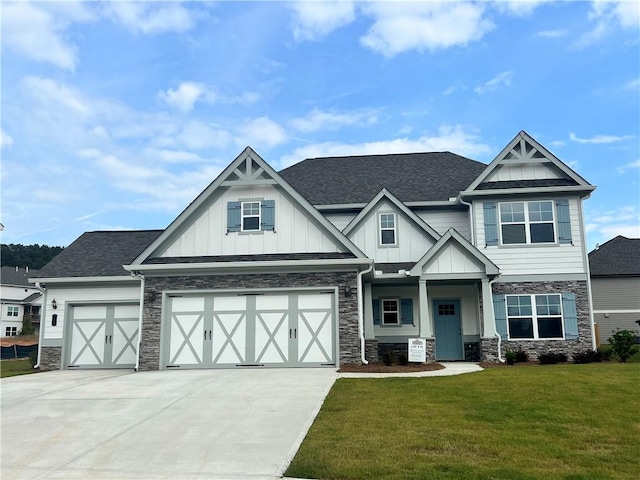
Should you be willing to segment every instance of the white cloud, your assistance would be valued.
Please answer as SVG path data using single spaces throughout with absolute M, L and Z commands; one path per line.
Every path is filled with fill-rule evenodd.
M 3 47 L 31 60 L 50 63 L 64 69 L 73 70 L 77 62 L 77 47 L 68 40 L 67 28 L 74 22 L 87 22 L 93 20 L 93 16 L 81 3 L 71 2 L 61 5 L 50 3 L 40 3 L 36 5 L 24 2 L 3 2 L 1 19 Z
M 442 95 L 447 96 L 453 93 L 457 90 L 457 87 L 453 86 L 449 86 L 449 87 L 445 89 L 442 93 Z
M 640 77 L 639 77 L 630 81 L 625 84 L 625 89 L 633 90 L 633 91 L 637 93 L 638 88 L 640 88 Z
M 552 141 L 548 144 L 552 147 L 562 147 L 566 146 L 566 142 L 562 140 L 555 140 L 553 141 Z
M 307 158 L 331 156 L 365 155 L 416 152 L 447 151 L 472 157 L 482 156 L 492 152 L 492 148 L 488 145 L 481 142 L 477 135 L 464 129 L 461 125 L 454 126 L 442 125 L 438 130 L 437 134 L 433 135 L 426 134 L 414 139 L 404 137 L 388 140 L 361 143 L 357 144 L 330 142 L 308 145 L 297 149 L 290 154 L 282 157 L 281 162 L 281 167 L 285 167 Z
M 499 74 L 495 77 L 488 81 L 482 85 L 476 87 L 474 90 L 477 94 L 485 94 L 485 93 L 497 90 L 500 86 L 510 86 L 512 77 L 512 71 L 507 71 Z
M 615 143 L 635 138 L 635 136 L 631 135 L 624 135 L 620 136 L 612 135 L 602 135 L 598 134 L 590 138 L 583 138 L 577 137 L 572 131 L 569 136 L 572 141 L 583 144 L 604 144 Z
M 371 125 L 377 123 L 378 119 L 375 110 L 369 110 L 350 112 L 324 111 L 315 108 L 304 117 L 298 118 L 291 121 L 291 125 L 297 130 L 304 132 L 314 132 L 319 130 L 336 129 L 346 126 L 358 126 Z
M 302 2 L 296 2 L 293 6 L 295 14 L 294 37 L 298 40 L 316 40 L 326 35 L 339 28 L 349 24 L 355 20 L 355 9 L 353 3 L 349 1 L 330 2 L 304 1 Z
M 640 25 L 640 3 L 636 0 L 624 0 L 620 1 L 602 0 L 596 0 L 591 3 L 591 9 L 589 13 L 589 18 L 594 24 L 593 28 L 579 37 L 573 45 L 577 48 L 583 48 L 599 41 L 615 29 L 620 27 L 623 29 L 637 29 Z
M 261 117 L 247 121 L 238 128 L 236 139 L 237 146 L 251 146 L 254 148 L 270 148 L 283 143 L 287 141 L 287 133 L 281 125 L 267 117 Z
M 558 38 L 563 37 L 568 34 L 566 30 L 557 29 L 555 30 L 544 30 L 537 33 L 537 37 L 538 36 L 545 38 Z
M 221 128 L 217 128 L 198 120 L 194 120 L 187 123 L 176 137 L 178 142 L 188 148 L 198 150 L 212 148 L 225 148 L 232 142 L 232 135 L 226 130 Z
M 492 5 L 499 11 L 503 13 L 508 13 L 520 17 L 525 17 L 530 15 L 540 6 L 551 1 L 552 0 L 510 0 L 506 1 L 502 1 L 494 2 Z
M 629 238 L 640 238 L 640 212 L 637 205 L 626 205 L 619 207 L 605 210 L 601 209 L 596 209 L 592 212 L 587 209 L 586 216 L 586 229 L 590 234 L 591 240 L 602 243 L 618 235 L 622 235 Z
M 103 212 L 99 210 L 76 218 L 73 220 L 78 221 L 84 221 L 94 217 Z
M 192 110 L 196 102 L 207 93 L 205 86 L 201 83 L 187 82 L 182 82 L 175 90 L 170 88 L 166 91 L 160 91 L 158 95 L 166 104 L 183 112 L 186 113 Z
M 479 4 L 452 2 L 397 2 L 381 3 L 375 2 L 364 6 L 364 12 L 374 18 L 374 23 L 366 35 L 360 39 L 363 45 L 386 56 L 392 56 L 409 50 L 430 51 L 442 50 L 456 46 L 463 46 L 473 41 L 477 41 L 494 28 L 494 24 L 483 16 L 485 11 L 484 7 Z
M 193 14 L 179 3 L 169 2 L 110 2 L 104 7 L 107 14 L 130 30 L 135 31 L 139 31 L 146 34 L 157 34 L 171 32 L 184 32 L 190 30 L 195 24 L 195 18 Z
M 622 174 L 630 170 L 633 170 L 640 169 L 640 159 L 633 162 L 631 162 L 622 166 L 618 168 L 618 172 Z
M 0 129 L 0 148 L 3 148 L 12 146 L 14 142 L 13 138 L 4 131 L 4 130 Z

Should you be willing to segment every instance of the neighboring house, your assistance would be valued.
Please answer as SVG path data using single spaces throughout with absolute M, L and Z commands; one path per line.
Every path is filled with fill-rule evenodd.
M 595 188 L 523 131 L 488 165 L 447 152 L 308 159 L 276 173 L 255 151 L 248 147 L 163 231 L 86 232 L 48 264 L 35 279 L 45 291 L 40 360 L 41 368 L 138 368 L 142 370 L 257 366 L 282 367 L 329 366 L 375 360 L 388 349 L 406 352 L 408 339 L 425 338 L 428 360 L 498 360 L 507 348 L 527 350 L 533 358 L 545 351 L 577 352 L 594 347 L 582 202 Z
M 589 258 L 591 281 L 593 292 L 593 309 L 595 322 L 598 326 L 600 343 L 609 344 L 608 339 L 616 329 L 624 329 L 639 332 L 640 328 L 637 322 L 640 318 L 640 239 L 632 239 L 621 236 L 617 236 L 589 253 Z
M 1 305 L 0 316 L 0 336 L 5 337 L 15 336 L 22 332 L 24 316 L 30 317 L 36 332 L 38 332 L 40 320 L 40 309 L 42 302 L 40 290 L 29 283 L 28 277 L 38 273 L 38 271 L 9 266 L 2 266 L 0 273 L 0 301 Z

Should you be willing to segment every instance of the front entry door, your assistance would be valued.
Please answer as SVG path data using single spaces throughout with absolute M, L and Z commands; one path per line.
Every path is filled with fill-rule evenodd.
M 434 308 L 436 355 L 436 360 L 463 360 L 461 328 L 461 322 L 459 300 L 436 300 L 434 303 Z

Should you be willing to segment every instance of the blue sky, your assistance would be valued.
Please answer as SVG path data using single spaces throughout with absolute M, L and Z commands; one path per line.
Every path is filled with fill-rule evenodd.
M 357 154 L 448 150 L 487 163 L 521 130 L 525 130 L 598 188 L 585 205 L 590 248 L 619 234 L 640 238 L 640 4 L 634 1 L 618 2 L 328 2 L 2 2 L 1 150 L 3 243 L 67 245 L 86 230 L 165 228 L 217 174 L 249 144 L 277 170 L 308 157 Z

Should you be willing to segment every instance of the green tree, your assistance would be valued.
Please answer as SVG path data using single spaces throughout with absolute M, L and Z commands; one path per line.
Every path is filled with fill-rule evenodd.
M 614 355 L 618 358 L 620 362 L 625 362 L 637 351 L 636 342 L 636 333 L 629 330 L 619 330 L 618 328 L 608 340 Z

